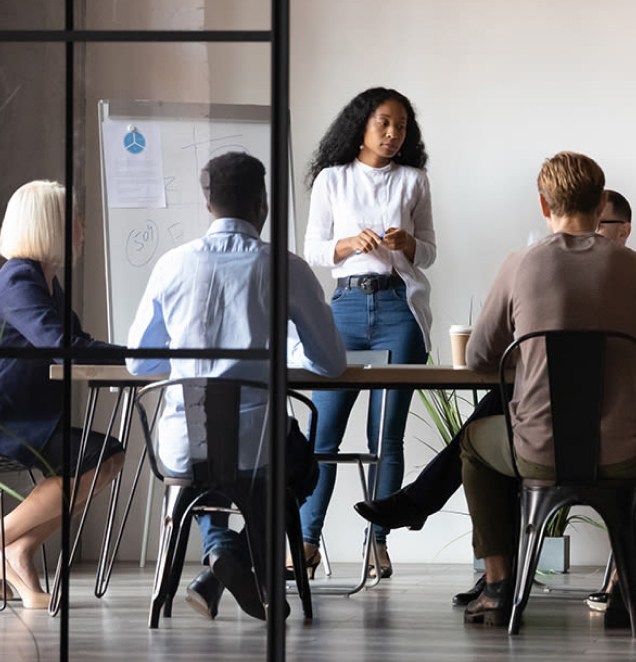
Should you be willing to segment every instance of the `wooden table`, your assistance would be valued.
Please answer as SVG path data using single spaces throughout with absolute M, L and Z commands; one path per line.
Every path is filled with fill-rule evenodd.
M 450 366 L 392 364 L 384 366 L 349 365 L 338 378 L 324 377 L 306 370 L 293 368 L 288 370 L 288 385 L 293 388 L 311 390 L 317 389 L 356 388 L 364 389 L 408 387 L 427 389 L 490 389 L 499 383 L 498 373 L 478 373 L 465 368 L 454 368 Z M 138 376 L 130 374 L 125 366 L 113 365 L 72 365 L 70 378 L 74 381 L 85 381 L 96 385 L 121 387 L 126 386 L 140 386 L 167 377 L 167 375 L 150 375 Z M 63 365 L 51 365 L 49 378 L 57 380 L 63 379 Z M 511 380 L 514 373 L 507 375 Z
M 351 365 L 337 378 L 324 377 L 302 369 L 288 369 L 288 385 L 292 388 L 312 390 L 342 388 L 377 389 L 410 387 L 428 390 L 435 389 L 491 389 L 499 384 L 499 377 L 497 373 L 478 373 L 465 368 L 455 368 L 451 366 L 390 364 L 381 366 L 363 366 Z M 507 380 L 512 381 L 515 373 L 511 371 L 507 376 Z
M 359 389 L 363 390 L 408 387 L 430 390 L 435 389 L 491 389 L 499 384 L 498 373 L 477 373 L 465 368 L 456 369 L 450 366 L 392 364 L 379 366 L 349 365 L 339 378 L 323 377 L 306 370 L 292 368 L 288 370 L 288 387 L 302 390 Z M 126 448 L 129 438 L 135 397 L 140 387 L 166 377 L 168 375 L 154 375 L 136 376 L 129 373 L 125 366 L 113 365 L 72 365 L 71 370 L 71 380 L 88 382 L 89 394 L 84 424 L 85 434 L 92 428 L 99 390 L 103 388 L 116 388 L 119 394 L 111 416 L 109 431 L 123 398 L 122 413 L 120 427 L 120 440 Z M 98 566 L 95 594 L 99 598 L 106 592 L 113 564 L 145 456 L 145 451 L 140 458 L 118 536 L 109 561 L 108 556 L 111 533 L 120 485 L 121 473 L 114 482 L 111 491 L 108 519 Z M 148 493 L 140 566 L 144 567 L 145 561 L 152 493 L 152 479 L 151 475 Z M 65 368 L 61 365 L 51 365 L 50 378 L 56 380 L 63 379 Z M 510 372 L 507 381 L 513 381 L 514 372 Z

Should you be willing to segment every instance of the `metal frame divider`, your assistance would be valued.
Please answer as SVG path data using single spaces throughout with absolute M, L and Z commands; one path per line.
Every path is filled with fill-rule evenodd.
M 60 359 L 64 366 L 62 427 L 64 435 L 62 509 L 62 542 L 60 582 L 60 662 L 69 660 L 69 594 L 70 512 L 64 505 L 70 502 L 70 477 L 69 472 L 71 413 L 71 362 L 76 359 L 139 357 L 166 358 L 186 357 L 270 359 L 272 396 L 270 405 L 272 418 L 270 449 L 276 449 L 270 468 L 268 570 L 268 579 L 271 598 L 267 627 L 267 661 L 285 661 L 284 604 L 285 600 L 284 563 L 284 453 L 272 441 L 286 430 L 286 374 L 288 165 L 289 49 L 289 0 L 271 0 L 272 27 L 270 31 L 94 30 L 75 30 L 74 0 L 65 0 L 65 30 L 0 30 L 0 43 L 36 42 L 65 43 L 66 60 L 65 169 L 65 183 L 70 188 L 74 179 L 74 47 L 76 43 L 120 42 L 272 42 L 272 165 L 272 241 L 270 324 L 272 335 L 271 350 L 177 350 L 163 349 L 133 350 L 107 349 L 85 353 L 71 347 L 72 291 L 72 196 L 66 196 L 64 283 L 65 291 L 64 330 L 62 346 L 27 349 L 0 348 L 0 358 L 33 358 Z

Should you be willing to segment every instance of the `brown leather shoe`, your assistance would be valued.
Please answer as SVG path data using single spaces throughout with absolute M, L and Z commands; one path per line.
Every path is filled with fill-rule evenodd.
M 512 583 L 510 579 L 493 583 L 487 583 L 479 597 L 468 604 L 464 614 L 464 623 L 469 624 L 477 624 L 489 627 L 502 627 L 507 625 L 512 611 Z

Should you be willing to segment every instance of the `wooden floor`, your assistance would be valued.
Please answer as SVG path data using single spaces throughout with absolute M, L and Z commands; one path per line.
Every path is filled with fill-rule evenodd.
M 551 662 L 577 660 L 612 661 L 636 658 L 636 647 L 626 630 L 604 631 L 602 615 L 589 611 L 583 600 L 584 592 L 564 594 L 534 593 L 525 614 L 520 636 L 510 637 L 502 630 L 463 626 L 463 609 L 450 607 L 453 593 L 468 588 L 473 582 L 472 567 L 457 565 L 398 565 L 394 577 L 350 598 L 314 595 L 314 622 L 304 623 L 297 595 L 288 596 L 293 611 L 287 622 L 287 659 L 294 662 L 377 662 L 444 661 L 493 662 L 506 660 Z M 81 566 L 73 571 L 70 620 L 71 659 L 83 662 L 87 660 L 149 660 L 165 662 L 211 659 L 217 662 L 248 662 L 265 660 L 265 625 L 239 612 L 231 595 L 225 593 L 217 619 L 213 622 L 203 619 L 183 601 L 184 588 L 175 601 L 173 619 L 163 620 L 158 630 L 147 630 L 147 606 L 153 571 L 119 564 L 106 597 L 98 601 L 92 596 L 94 566 Z M 59 659 L 59 618 L 23 609 L 18 601 L 0 615 L 0 660 L 15 662 L 55 661 Z M 603 570 L 595 568 L 577 568 L 568 575 L 546 578 L 550 583 L 584 590 L 598 588 Z M 184 571 L 184 586 L 200 569 L 191 565 Z M 352 566 L 335 566 L 340 576 L 355 572 Z

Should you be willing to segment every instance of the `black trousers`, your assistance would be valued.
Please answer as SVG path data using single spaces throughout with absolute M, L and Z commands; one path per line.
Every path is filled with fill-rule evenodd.
M 463 435 L 464 429 L 469 423 L 484 417 L 504 414 L 499 389 L 492 389 L 480 400 L 462 428 L 447 446 L 431 460 L 412 483 L 402 488 L 404 493 L 420 507 L 423 514 L 430 515 L 440 511 L 462 483 L 462 464 L 460 456 L 460 441 Z

